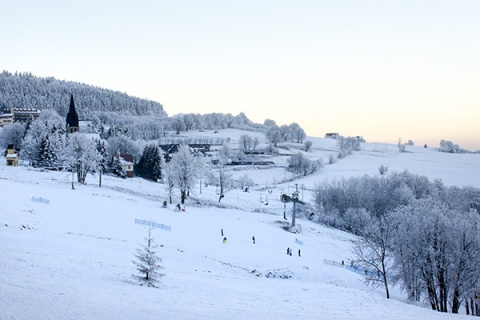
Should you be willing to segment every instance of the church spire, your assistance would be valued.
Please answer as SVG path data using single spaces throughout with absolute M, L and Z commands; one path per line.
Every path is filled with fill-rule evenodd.
M 79 130 L 79 121 L 77 112 L 76 112 L 73 94 L 71 94 L 69 111 L 67 115 L 66 120 L 67 132 L 75 132 Z

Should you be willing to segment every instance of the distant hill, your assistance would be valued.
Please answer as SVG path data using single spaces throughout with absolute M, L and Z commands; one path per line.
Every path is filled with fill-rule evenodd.
M 70 94 L 74 95 L 77 112 L 78 112 L 81 119 L 89 118 L 92 113 L 97 111 L 108 112 L 116 112 L 124 115 L 141 116 L 167 116 L 161 104 L 157 102 L 130 96 L 124 93 L 75 82 L 58 80 L 52 77 L 47 78 L 34 76 L 30 73 L 17 73 L 13 74 L 7 71 L 3 71 L 0 75 L 0 113 L 5 112 L 12 108 L 35 108 L 40 110 L 49 109 L 54 109 L 59 115 L 64 116 L 68 113 Z

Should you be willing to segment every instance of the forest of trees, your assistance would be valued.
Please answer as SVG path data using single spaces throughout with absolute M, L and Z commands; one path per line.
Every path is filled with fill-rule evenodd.
M 318 221 L 353 233 L 359 236 L 354 249 L 356 256 L 352 258 L 352 264 L 359 265 L 370 271 L 365 273 L 367 283 L 384 285 L 388 299 L 390 284 L 399 282 L 411 301 L 420 301 L 425 297 L 434 311 L 458 313 L 461 304 L 465 303 L 467 313 L 477 314 L 478 310 L 476 295 L 480 286 L 480 270 L 478 266 L 480 262 L 480 189 L 471 187 L 446 187 L 440 180 L 430 181 L 425 177 L 412 174 L 405 171 L 384 176 L 365 176 L 326 182 L 318 184 L 315 189 L 315 202 L 319 212 Z
M 125 115 L 146 116 L 158 116 L 162 117 L 167 115 L 163 109 L 162 105 L 156 102 L 129 96 L 125 93 L 110 90 L 70 81 L 63 81 L 50 77 L 46 78 L 42 77 L 37 77 L 29 73 L 11 73 L 4 70 L 0 75 L 0 112 L 5 112 L 12 108 L 35 108 L 41 110 L 48 109 L 52 109 L 61 115 L 66 115 L 68 111 L 70 95 L 74 94 L 77 111 L 81 119 L 88 119 L 95 111 L 108 112 L 118 112 Z

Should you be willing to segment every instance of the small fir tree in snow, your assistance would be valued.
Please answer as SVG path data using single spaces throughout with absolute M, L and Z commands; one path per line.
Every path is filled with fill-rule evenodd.
M 126 172 L 122 164 L 121 156 L 118 154 L 117 155 L 113 157 L 111 164 L 111 171 L 116 175 L 122 178 L 126 178 L 127 177 Z
M 132 276 L 139 281 L 141 286 L 145 284 L 149 287 L 157 287 L 156 284 L 163 275 L 159 271 L 164 268 L 159 264 L 162 262 L 161 258 L 157 256 L 155 242 L 152 233 L 153 228 L 151 225 L 148 230 L 148 235 L 146 239 L 146 244 L 137 249 L 137 253 L 135 254 L 136 260 L 131 260 L 136 266 L 138 273 Z
M 46 138 L 42 140 L 39 152 L 39 161 L 38 165 L 44 167 L 52 167 L 56 166 L 57 161 L 57 157 L 56 152 L 53 146 L 48 138 Z

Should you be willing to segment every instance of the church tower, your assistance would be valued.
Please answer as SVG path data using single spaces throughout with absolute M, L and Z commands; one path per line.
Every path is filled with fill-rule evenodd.
M 79 121 L 77 112 L 76 112 L 73 94 L 71 94 L 70 105 L 69 111 L 66 118 L 66 129 L 67 133 L 70 133 L 79 132 Z

